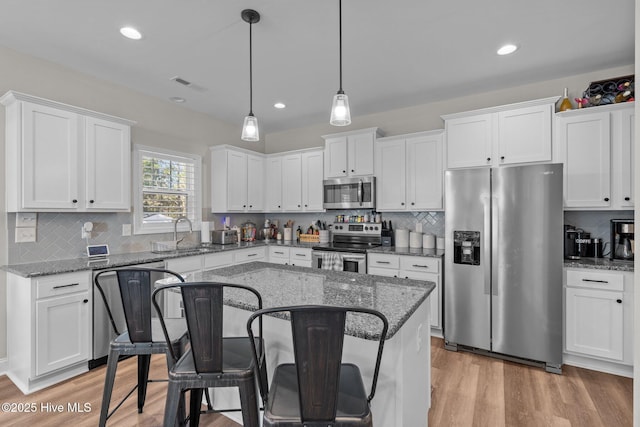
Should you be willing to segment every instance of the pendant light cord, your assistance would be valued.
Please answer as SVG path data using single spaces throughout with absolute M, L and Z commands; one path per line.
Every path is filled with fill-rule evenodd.
M 250 58 L 250 110 L 249 115 L 253 117 L 252 104 L 252 25 L 253 25 L 250 21 L 250 29 L 249 38 L 250 44 L 249 48 Z
M 343 93 L 342 82 L 342 0 L 339 0 L 339 64 L 340 68 L 339 73 L 339 80 L 340 80 L 338 93 L 342 94 Z

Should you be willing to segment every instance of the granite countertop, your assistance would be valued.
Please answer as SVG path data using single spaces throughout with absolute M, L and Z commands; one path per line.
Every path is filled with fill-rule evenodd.
M 376 248 L 368 249 L 366 253 L 380 253 L 384 254 L 407 255 L 429 257 L 433 257 L 442 258 L 444 255 L 444 250 L 440 249 L 408 248 L 410 247 L 389 247 L 381 246 Z
M 262 295 L 264 308 L 304 304 L 317 305 L 354 306 L 376 309 L 385 315 L 389 323 L 387 339 L 391 338 L 402 326 L 430 294 L 436 286 L 434 282 L 386 277 L 346 272 L 338 272 L 326 270 L 266 263 L 260 261 L 216 269 L 193 274 L 186 277 L 186 281 L 218 281 L 228 283 L 244 284 L 254 288 Z M 375 339 L 379 334 L 379 326 L 356 316 L 348 316 L 346 328 L 347 334 L 364 339 Z M 229 289 L 225 293 L 225 303 L 240 309 L 255 311 L 257 307 L 255 297 L 242 291 Z
M 227 245 L 200 245 L 169 252 L 140 252 L 110 255 L 108 258 L 90 259 L 86 257 L 48 261 L 6 265 L 1 267 L 5 271 L 27 278 L 88 270 L 98 270 L 163 261 L 167 259 L 214 253 L 265 246 L 283 246 L 309 248 L 316 246 L 323 246 L 316 243 L 301 243 L 297 242 L 269 240 L 268 241 L 243 242 Z
M 634 272 L 634 263 L 631 261 L 612 260 L 608 258 L 582 258 L 578 260 L 574 260 L 564 259 L 564 267 L 575 268 L 597 269 Z

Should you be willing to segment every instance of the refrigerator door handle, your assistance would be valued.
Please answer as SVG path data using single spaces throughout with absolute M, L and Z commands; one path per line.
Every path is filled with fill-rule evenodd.
M 484 201 L 483 206 L 484 234 L 482 240 L 484 256 L 484 266 L 483 270 L 484 276 L 484 294 L 489 295 L 491 294 L 491 243 L 491 196 L 488 196 Z

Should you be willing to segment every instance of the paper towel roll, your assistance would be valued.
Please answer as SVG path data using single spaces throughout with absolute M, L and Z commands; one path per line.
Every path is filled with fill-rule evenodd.
M 409 230 L 407 229 L 396 229 L 395 232 L 395 246 L 398 247 L 409 247 Z
M 201 242 L 204 243 L 208 243 L 211 241 L 210 224 L 209 222 L 205 221 L 201 222 Z
M 444 237 L 438 237 L 437 240 L 436 245 L 437 249 L 442 250 L 446 249 L 445 248 L 445 241 Z
M 422 248 L 422 233 L 418 232 L 410 232 L 410 245 L 409 243 L 410 248 Z
M 436 240 L 435 235 L 427 233 L 423 235 L 423 248 L 428 249 L 434 249 L 436 244 Z

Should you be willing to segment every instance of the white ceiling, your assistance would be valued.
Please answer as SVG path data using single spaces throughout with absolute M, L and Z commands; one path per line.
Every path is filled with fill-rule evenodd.
M 248 26 L 239 15 L 245 7 L 259 11 L 262 20 L 253 26 L 254 113 L 259 118 L 262 134 L 328 121 L 332 97 L 338 89 L 338 0 L 0 0 L 0 44 L 166 100 L 175 96 L 186 98 L 183 107 L 204 112 L 241 127 L 249 108 Z M 470 94 L 634 63 L 634 0 L 343 0 L 343 88 L 349 96 L 353 117 Z M 144 35 L 141 41 L 126 40 L 117 30 L 124 25 L 136 26 Z M 520 51 L 502 58 L 494 53 L 505 41 L 520 45 Z M 192 88 L 183 87 L 169 79 L 178 75 L 194 84 Z M 276 110 L 272 105 L 278 101 L 288 104 L 285 110 Z

